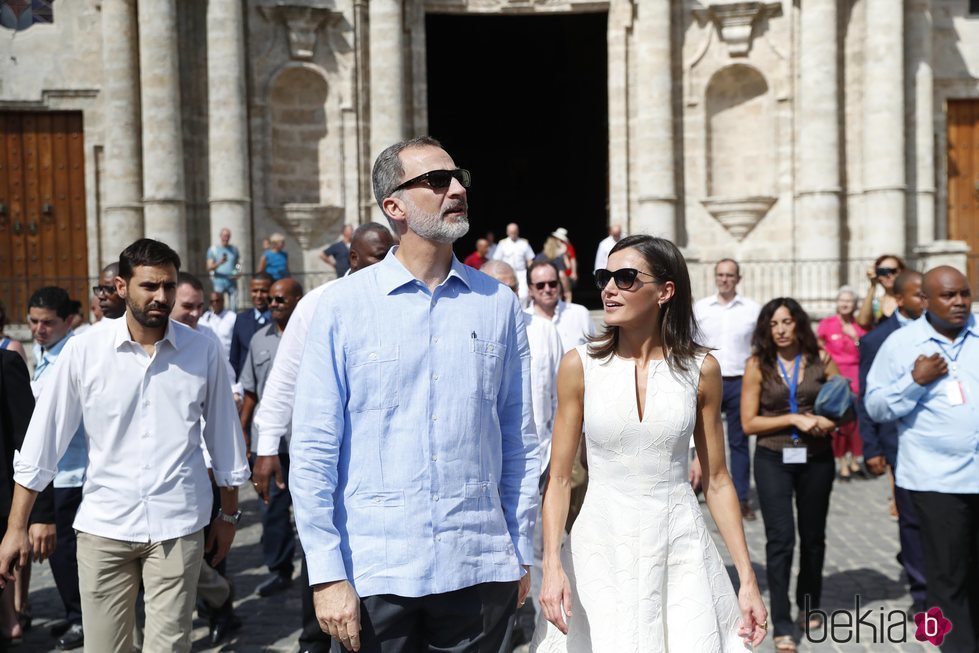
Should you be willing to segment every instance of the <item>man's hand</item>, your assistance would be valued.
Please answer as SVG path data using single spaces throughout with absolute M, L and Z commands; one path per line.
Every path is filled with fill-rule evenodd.
M 277 487 L 281 490 L 285 490 L 287 486 L 283 477 L 281 464 L 278 454 L 267 456 L 257 456 L 252 472 L 253 483 L 256 491 L 265 503 L 268 504 L 270 499 L 269 488 L 269 483 L 273 476 Z
M 234 539 L 236 531 L 236 526 L 222 519 L 219 514 L 212 523 L 208 538 L 205 544 L 205 552 L 209 553 L 213 552 L 210 562 L 212 566 L 218 565 L 227 555 L 230 549 Z
M 29 538 L 32 544 L 33 552 L 33 560 L 36 562 L 41 562 L 47 559 L 54 551 L 56 544 L 56 528 L 54 523 L 38 523 L 30 525 L 29 532 Z
M 938 379 L 946 375 L 948 371 L 947 363 L 944 357 L 940 354 L 936 352 L 930 356 L 919 355 L 915 362 L 912 372 L 912 377 L 915 382 L 922 386 L 926 386 Z
M 315 612 L 321 629 L 342 644 L 348 651 L 360 651 L 360 600 L 352 585 L 346 579 L 313 586 L 313 600 Z
M 884 474 L 886 470 L 886 460 L 884 456 L 880 455 L 866 459 L 865 462 L 867 468 L 870 473 L 876 476 L 880 476 Z
M 0 589 L 6 587 L 6 583 L 15 579 L 15 570 L 26 566 L 32 554 L 32 550 L 28 528 L 8 528 L 0 546 Z
M 524 565 L 523 568 L 526 573 L 519 579 L 517 602 L 517 607 L 519 608 L 523 606 L 531 588 L 530 565 Z

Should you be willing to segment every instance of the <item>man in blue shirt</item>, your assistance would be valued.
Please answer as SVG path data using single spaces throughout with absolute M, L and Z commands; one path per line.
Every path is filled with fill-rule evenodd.
M 222 228 L 219 233 L 220 245 L 212 245 L 207 252 L 207 268 L 211 276 L 214 291 L 222 294 L 227 293 L 229 298 L 228 303 L 231 311 L 236 312 L 238 307 L 237 298 L 237 279 L 239 275 L 241 258 L 238 248 L 230 244 L 231 232 L 228 228 Z
M 941 266 L 926 273 L 922 285 L 928 306 L 924 317 L 891 335 L 883 344 L 868 376 L 865 400 L 868 415 L 877 422 L 897 422 L 899 442 L 895 484 L 909 491 L 921 527 L 929 607 L 937 606 L 954 627 L 944 640 L 943 651 L 975 653 L 979 648 L 979 430 L 979 327 L 971 313 L 971 293 L 967 278 L 953 267 Z
M 337 282 L 320 298 L 300 366 L 293 419 L 290 486 L 320 626 L 349 650 L 370 652 L 419 651 L 497 651 L 505 641 L 510 618 L 527 593 L 540 468 L 532 410 L 529 348 L 519 301 L 507 287 L 455 259 L 451 244 L 468 231 L 468 171 L 459 169 L 437 141 L 426 137 L 395 144 L 380 154 L 373 167 L 374 195 L 401 242 L 383 261 Z

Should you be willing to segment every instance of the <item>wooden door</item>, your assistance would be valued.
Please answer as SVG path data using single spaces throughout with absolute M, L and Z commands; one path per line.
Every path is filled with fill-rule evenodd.
M 27 300 L 36 288 L 53 285 L 65 288 L 73 299 L 81 301 L 87 316 L 90 294 L 87 264 L 87 234 L 86 230 L 82 117 L 81 112 L 0 112 L 0 297 L 7 310 L 8 322 L 19 323 L 25 321 Z
M 966 241 L 970 247 L 968 272 L 974 297 L 979 291 L 979 100 L 948 100 L 948 231 L 950 239 Z

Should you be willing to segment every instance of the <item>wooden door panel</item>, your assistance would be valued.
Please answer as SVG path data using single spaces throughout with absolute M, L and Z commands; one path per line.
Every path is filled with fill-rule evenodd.
M 84 315 L 88 315 L 89 302 L 91 294 L 88 276 L 87 232 L 84 157 L 84 146 L 82 116 L 79 112 L 64 114 L 66 123 L 62 132 L 68 153 L 64 165 L 67 175 L 66 202 L 65 209 L 71 220 L 59 220 L 59 230 L 63 224 L 65 231 L 65 241 L 67 245 L 67 256 L 64 264 L 66 273 L 73 279 L 73 284 L 69 289 L 72 297 L 80 300 L 83 305 Z
M 949 100 L 948 105 L 948 230 L 950 239 L 966 241 L 971 247 L 968 272 L 974 293 L 979 287 L 979 100 Z
M 27 286 L 27 256 L 24 195 L 22 120 L 20 114 L 8 114 L 3 135 L 6 146 L 6 172 L 9 202 L 9 218 L 11 229 L 11 276 L 5 280 L 8 288 L 8 311 L 11 321 L 19 321 L 26 320 Z

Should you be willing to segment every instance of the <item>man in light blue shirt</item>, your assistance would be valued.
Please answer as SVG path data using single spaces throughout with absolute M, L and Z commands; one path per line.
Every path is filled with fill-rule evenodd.
M 532 409 L 529 348 L 518 299 L 505 286 L 455 259 L 451 244 L 468 230 L 466 189 L 471 179 L 432 138 L 421 138 L 391 146 L 379 156 L 372 171 L 375 197 L 402 242 L 383 261 L 335 283 L 321 298 L 311 324 L 297 382 L 291 449 L 290 486 L 319 624 L 347 649 L 369 652 L 418 651 L 497 651 L 506 638 L 510 618 L 527 593 L 540 468 Z
M 975 653 L 979 648 L 979 509 L 979 327 L 971 313 L 971 293 L 967 278 L 955 268 L 941 266 L 926 273 L 922 286 L 927 302 L 926 315 L 889 336 L 882 346 L 868 374 L 865 403 L 869 417 L 878 422 L 896 422 L 899 442 L 895 484 L 909 490 L 920 523 L 924 552 L 928 607 L 938 606 L 954 628 L 945 638 L 943 651 Z

